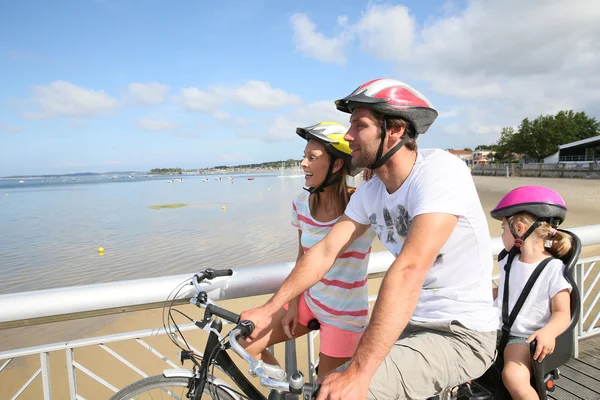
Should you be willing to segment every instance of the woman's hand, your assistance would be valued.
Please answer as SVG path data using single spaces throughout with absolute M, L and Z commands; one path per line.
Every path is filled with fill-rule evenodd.
M 552 354 L 554 350 L 555 346 L 555 342 L 556 336 L 548 329 L 542 328 L 529 336 L 526 342 L 528 344 L 535 340 L 537 341 L 536 347 L 533 359 L 539 362 L 543 361 L 546 356 Z
M 286 335 L 287 335 L 289 339 L 293 339 L 295 336 L 296 329 L 298 322 L 298 301 L 294 300 L 290 302 L 288 309 L 285 314 L 281 321 L 283 330 Z

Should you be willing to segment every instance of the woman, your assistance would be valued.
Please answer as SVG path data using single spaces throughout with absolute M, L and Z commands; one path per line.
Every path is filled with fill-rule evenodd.
M 247 350 L 255 358 L 261 357 L 266 363 L 276 364 L 274 357 L 265 349 L 271 345 L 309 333 L 308 322 L 316 318 L 320 324 L 319 375 L 325 374 L 348 361 L 353 355 L 368 321 L 368 303 L 367 270 L 370 252 L 375 233 L 369 229 L 341 254 L 326 275 L 316 284 L 275 314 L 269 327 L 258 335 L 255 340 L 247 343 Z M 292 225 L 298 229 L 299 247 L 297 259 L 326 235 L 334 224 L 342 215 L 355 188 L 347 185 L 347 175 L 355 175 L 360 171 L 351 169 L 351 149 L 344 137 L 347 130 L 343 125 L 332 122 L 323 122 L 304 128 L 297 128 L 296 133 L 307 141 L 301 166 L 304 170 L 306 188 L 293 202 L 293 214 Z

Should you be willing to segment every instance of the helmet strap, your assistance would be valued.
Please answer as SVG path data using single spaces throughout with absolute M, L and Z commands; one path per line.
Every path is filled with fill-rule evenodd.
M 514 250 L 520 253 L 520 249 L 523 245 L 525 240 L 541 225 L 542 221 L 539 219 L 537 220 L 536 220 L 522 236 L 518 236 L 516 232 L 514 230 L 512 226 L 510 226 L 511 232 L 515 238 L 515 242 L 513 247 L 510 251 Z
M 405 131 L 400 141 L 382 157 L 383 150 L 387 129 L 387 120 L 384 116 L 384 118 L 381 129 L 381 141 L 378 150 L 375 162 L 366 167 L 373 170 L 380 167 L 386 163 L 389 159 L 393 155 L 404 146 L 405 142 L 410 138 L 405 129 Z

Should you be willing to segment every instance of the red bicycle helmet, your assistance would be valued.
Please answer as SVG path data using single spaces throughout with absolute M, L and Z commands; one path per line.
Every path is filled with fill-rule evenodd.
M 369 108 L 383 115 L 391 117 L 400 118 L 410 122 L 414 129 L 416 135 L 425 133 L 436 118 L 438 113 L 434 107 L 428 99 L 414 88 L 403 82 L 392 79 L 374 79 L 360 86 L 349 95 L 341 99 L 335 101 L 337 109 L 343 112 L 351 113 L 354 108 L 362 107 Z

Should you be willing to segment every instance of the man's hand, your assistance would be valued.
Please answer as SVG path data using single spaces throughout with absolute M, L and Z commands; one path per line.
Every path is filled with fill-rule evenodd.
M 554 350 L 555 346 L 555 336 L 548 330 L 542 328 L 529 336 L 526 343 L 530 344 L 533 340 L 537 340 L 536 348 L 534 354 L 533 359 L 539 362 L 543 361 L 546 356 L 552 354 Z
M 262 306 L 258 307 L 245 311 L 240 314 L 240 321 L 244 320 L 248 320 L 254 323 L 255 329 L 247 340 L 249 339 L 251 340 L 256 338 L 262 332 L 270 326 L 272 319 L 273 314 L 267 309 L 266 304 Z
M 317 400 L 362 400 L 366 399 L 371 378 L 361 373 L 355 363 L 351 363 L 346 370 L 340 373 L 335 372 L 326 376 L 320 388 L 318 395 Z

